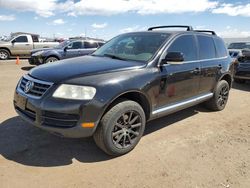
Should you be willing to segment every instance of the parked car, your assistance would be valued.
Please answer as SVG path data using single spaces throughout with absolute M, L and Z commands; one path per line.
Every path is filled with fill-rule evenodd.
M 4 60 L 8 59 L 12 56 L 22 56 L 29 57 L 32 49 L 41 48 L 46 48 L 53 47 L 59 44 L 57 43 L 59 42 L 38 42 L 39 40 L 38 35 L 26 34 L 17 34 L 19 35 L 14 35 L 3 41 L 0 41 L 0 60 Z
M 238 83 L 245 83 L 245 81 L 250 80 L 250 51 L 243 51 L 241 57 L 240 55 L 237 59 L 237 64 L 236 62 L 235 66 L 234 81 Z
M 170 31 L 162 29 L 176 26 L 161 26 L 150 28 L 146 31 L 122 34 L 114 38 L 90 55 L 64 60 L 59 63 L 46 64 L 35 68 L 21 78 L 17 86 L 14 97 L 14 106 L 17 112 L 23 119 L 40 128 L 64 137 L 86 137 L 93 136 L 97 145 L 108 154 L 118 156 L 131 151 L 138 143 L 144 132 L 146 122 L 204 102 L 209 109 L 217 111 L 223 110 L 227 103 L 231 86 L 233 65 L 223 41 L 212 31 L 197 31 L 188 26 L 178 26 L 186 28 L 188 31 Z
M 232 42 L 234 43 L 230 43 L 228 47 L 229 50 L 237 49 L 238 50 L 246 49 L 250 49 L 250 42 Z
M 87 40 L 67 40 L 54 47 L 55 48 L 39 49 L 34 50 L 31 52 L 31 56 L 28 62 L 32 65 L 38 65 L 46 63 L 48 63 L 64 59 L 80 56 L 86 55 L 92 53 L 98 48 L 104 44 L 105 43 L 101 41 Z

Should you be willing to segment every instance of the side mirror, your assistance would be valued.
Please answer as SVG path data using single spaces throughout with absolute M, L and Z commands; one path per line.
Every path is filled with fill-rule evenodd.
M 64 49 L 64 53 L 65 52 L 68 50 L 68 46 L 67 45 Z
M 13 44 L 17 41 L 15 39 L 10 42 Z
M 168 52 L 166 56 L 162 61 L 161 64 L 183 64 L 184 58 L 184 57 L 183 53 L 179 52 Z

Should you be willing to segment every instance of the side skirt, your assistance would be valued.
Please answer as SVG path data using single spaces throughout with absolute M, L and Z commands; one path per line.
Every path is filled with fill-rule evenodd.
M 149 119 L 153 119 L 170 114 L 181 110 L 195 105 L 205 101 L 213 97 L 213 93 L 206 93 L 208 94 L 204 94 L 193 97 L 177 103 L 173 103 L 156 109 L 153 112 L 152 110 L 151 118 Z

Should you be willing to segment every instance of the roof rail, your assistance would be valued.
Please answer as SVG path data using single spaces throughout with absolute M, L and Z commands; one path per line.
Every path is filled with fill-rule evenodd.
M 213 34 L 211 35 L 215 35 L 217 34 L 213 31 L 209 30 L 194 30 L 195 32 L 208 33 Z
M 193 31 L 193 30 L 192 26 L 178 25 L 169 25 L 167 26 L 160 26 L 152 27 L 148 28 L 148 31 L 151 31 L 156 29 L 167 28 L 186 28 L 188 32 L 189 31 Z

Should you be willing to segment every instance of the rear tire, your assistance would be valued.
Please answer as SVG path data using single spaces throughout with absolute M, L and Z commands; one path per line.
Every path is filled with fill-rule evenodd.
M 220 111 L 224 109 L 226 105 L 228 100 L 230 87 L 229 86 L 228 82 L 224 80 L 222 80 L 218 82 L 214 92 L 214 94 L 213 96 L 209 101 L 205 102 L 206 107 L 211 110 L 216 111 Z
M 10 55 L 9 51 L 4 49 L 0 49 L 0 60 L 5 60 L 9 59 Z
M 146 121 L 145 114 L 141 106 L 137 103 L 133 101 L 126 100 L 117 104 L 110 109 L 103 117 L 100 122 L 94 135 L 94 139 L 97 146 L 109 155 L 118 156 L 125 154 L 133 150 L 141 138 L 144 132 Z
M 58 58 L 54 57 L 48 57 L 45 61 L 45 63 L 49 63 L 54 62 L 60 60 Z

